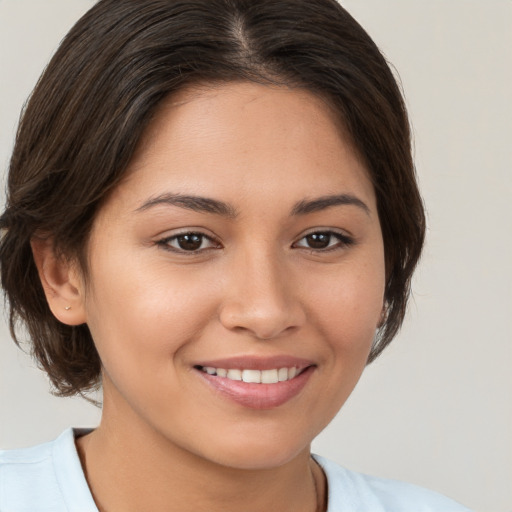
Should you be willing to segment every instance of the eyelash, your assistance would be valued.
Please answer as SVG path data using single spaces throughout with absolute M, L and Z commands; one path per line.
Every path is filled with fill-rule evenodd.
M 220 248 L 220 243 L 213 238 L 201 232 L 190 231 L 177 234 L 163 239 L 156 242 L 156 244 L 166 250 L 189 256 L 193 256 L 210 250 Z M 347 248 L 355 244 L 355 240 L 353 238 L 338 232 L 330 230 L 320 230 L 311 232 L 306 234 L 291 246 L 305 249 L 314 254 L 321 253 L 325 253 Z M 296 245 L 311 236 L 329 236 L 329 245 L 324 248 L 318 248 Z M 177 241 L 181 237 L 195 237 L 200 239 L 200 246 L 196 249 L 188 250 L 181 247 L 171 247 L 171 242 Z M 209 241 L 213 246 L 211 247 L 201 248 L 205 240 Z M 338 242 L 331 246 L 332 238 L 336 238 Z

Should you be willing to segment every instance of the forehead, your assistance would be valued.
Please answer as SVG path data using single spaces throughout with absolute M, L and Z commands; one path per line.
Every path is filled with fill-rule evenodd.
M 335 113 L 323 99 L 303 89 L 262 85 L 242 82 L 210 86 L 195 86 L 181 91 L 163 102 L 143 136 L 127 172 L 123 185 L 132 184 L 137 193 L 166 187 L 177 193 L 206 193 L 221 196 L 232 195 L 239 198 L 286 190 L 290 196 L 307 193 L 315 195 L 350 191 L 373 197 L 373 190 L 365 167 L 351 143 Z

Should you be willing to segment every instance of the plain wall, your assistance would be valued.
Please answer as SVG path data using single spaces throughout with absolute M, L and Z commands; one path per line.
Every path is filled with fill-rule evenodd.
M 512 206 L 512 142 L 512 3 L 508 0 L 348 0 L 342 3 L 364 26 L 400 73 L 414 128 L 417 167 L 428 214 L 428 244 L 414 283 L 414 297 L 404 329 L 383 356 L 369 367 L 342 412 L 314 444 L 314 450 L 354 470 L 413 482 L 442 492 L 481 512 L 512 512 Z M 0 0 L 0 164 L 6 171 L 19 112 L 51 54 L 76 19 L 94 3 L 89 0 Z M 11 341 L 5 321 L 0 324 L 0 448 L 20 447 L 52 439 L 68 426 L 94 426 L 99 420 L 99 410 L 79 399 L 60 399 L 50 396 L 47 380 Z

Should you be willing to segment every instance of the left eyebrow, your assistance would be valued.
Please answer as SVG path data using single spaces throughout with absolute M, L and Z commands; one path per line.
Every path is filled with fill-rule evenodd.
M 370 209 L 362 200 L 350 194 L 340 194 L 336 195 L 329 195 L 310 200 L 302 200 L 294 205 L 292 211 L 292 215 L 304 215 L 320 211 L 334 206 L 347 205 L 355 206 L 362 209 L 368 215 L 370 215 Z

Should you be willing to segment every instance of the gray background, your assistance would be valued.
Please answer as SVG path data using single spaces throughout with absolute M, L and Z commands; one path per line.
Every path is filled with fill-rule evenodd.
M 428 212 L 428 245 L 414 284 L 414 297 L 404 329 L 384 355 L 369 368 L 339 416 L 315 442 L 313 450 L 355 470 L 409 481 L 441 491 L 480 512 L 512 512 L 512 291 L 512 206 L 511 136 L 512 132 L 512 3 L 508 0 L 348 0 L 342 3 L 363 25 L 399 71 L 414 125 L 417 167 Z M 0 0 L 0 164 L 6 170 L 19 112 L 49 57 L 74 21 L 94 3 L 90 0 Z M 80 399 L 58 399 L 48 394 L 48 382 L 31 361 L 13 345 L 4 322 L 0 324 L 0 448 L 20 447 L 52 439 L 68 426 L 91 426 L 97 424 L 100 412 Z

